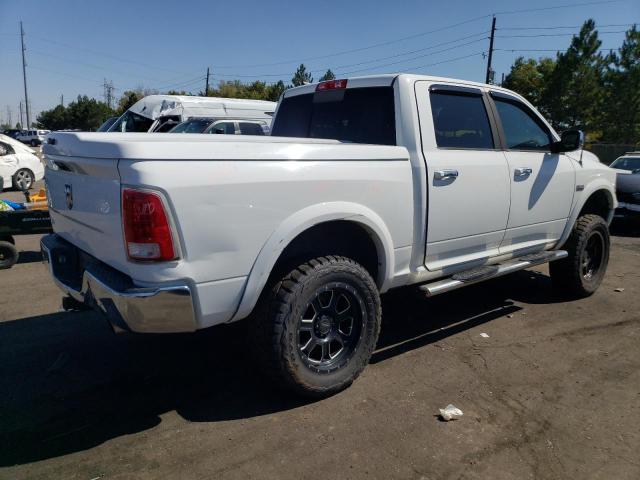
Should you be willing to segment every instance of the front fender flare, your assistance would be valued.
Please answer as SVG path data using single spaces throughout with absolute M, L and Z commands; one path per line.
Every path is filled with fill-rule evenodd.
M 297 236 L 315 225 L 331 221 L 341 220 L 354 222 L 364 227 L 369 233 L 376 246 L 380 268 L 376 282 L 379 288 L 383 293 L 390 286 L 394 270 L 393 240 L 387 226 L 380 216 L 370 209 L 360 204 L 348 202 L 327 202 L 307 207 L 294 213 L 281 222 L 262 247 L 250 271 L 238 309 L 230 321 L 234 321 L 247 317 L 255 306 L 274 266 L 284 250 Z
M 608 195 L 610 211 L 608 216 L 605 220 L 610 223 L 613 217 L 614 211 L 617 205 L 615 194 L 610 182 L 603 178 L 599 178 L 587 184 L 576 202 L 571 212 L 562 235 L 555 248 L 558 249 L 562 247 L 569 237 L 577 220 L 580 213 L 589 199 L 596 191 L 601 190 L 606 191 Z

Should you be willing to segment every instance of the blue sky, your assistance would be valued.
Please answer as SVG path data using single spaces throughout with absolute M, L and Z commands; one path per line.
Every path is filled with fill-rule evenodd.
M 65 104 L 81 93 L 102 99 L 104 78 L 113 82 L 118 97 L 124 90 L 140 86 L 164 90 L 173 88 L 196 92 L 204 88 L 204 77 L 207 66 L 212 68 L 212 84 L 224 79 L 289 81 L 298 64 L 304 62 L 317 79 L 328 67 L 341 76 L 404 71 L 484 81 L 486 61 L 481 54 L 488 50 L 488 34 L 492 13 L 497 13 L 496 49 L 566 49 L 576 28 L 538 29 L 542 27 L 576 27 L 589 17 L 594 18 L 602 32 L 618 32 L 627 29 L 624 25 L 640 21 L 640 0 L 625 0 L 609 3 L 515 13 L 508 12 L 590 2 L 595 0 L 528 0 L 372 1 L 352 0 L 304 1 L 165 1 L 111 0 L 107 2 L 72 0 L 40 1 L 0 0 L 0 120 L 7 120 L 9 106 L 14 123 L 18 116 L 18 102 L 24 98 L 20 53 L 19 20 L 24 22 L 29 93 L 33 112 L 52 108 L 64 94 Z M 499 79 L 518 55 L 538 57 L 555 53 L 496 50 L 493 66 Z M 617 47 L 622 43 L 623 33 L 602 34 L 603 48 Z M 506 37 L 514 35 L 545 35 L 533 37 Z

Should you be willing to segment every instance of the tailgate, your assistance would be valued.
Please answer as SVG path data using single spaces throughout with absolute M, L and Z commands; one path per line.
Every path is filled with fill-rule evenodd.
M 126 272 L 127 266 L 120 212 L 120 181 L 116 159 L 64 156 L 47 153 L 47 162 L 46 181 L 50 206 L 50 212 L 54 231 L 66 240 L 88 253 L 117 269 Z

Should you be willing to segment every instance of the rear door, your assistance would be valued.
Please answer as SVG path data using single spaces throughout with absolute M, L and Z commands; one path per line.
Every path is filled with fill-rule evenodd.
M 481 263 L 489 257 L 497 255 L 504 235 L 509 214 L 510 192 L 508 168 L 504 155 L 498 148 L 497 131 L 488 107 L 488 101 L 480 89 L 463 86 L 417 82 L 416 89 L 424 156 L 426 160 L 428 185 L 426 267 L 430 270 L 436 270 L 474 261 Z
M 511 207 L 505 237 L 500 247 L 500 253 L 524 253 L 529 250 L 539 250 L 557 241 L 561 236 L 570 212 L 575 188 L 575 179 L 574 162 L 567 154 L 551 153 L 550 146 L 554 139 L 550 129 L 535 111 L 516 97 L 499 92 L 492 92 L 491 95 L 503 140 L 506 158 L 508 162 L 511 187 Z

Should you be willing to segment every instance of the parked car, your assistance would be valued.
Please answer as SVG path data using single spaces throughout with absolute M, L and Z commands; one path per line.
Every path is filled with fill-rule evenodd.
M 630 152 L 615 160 L 610 166 L 617 171 L 616 193 L 619 204 L 615 217 L 632 217 L 636 219 L 640 219 L 640 152 Z
M 28 144 L 34 147 L 42 144 L 46 141 L 46 137 L 50 132 L 50 130 L 35 130 L 25 130 L 18 134 L 17 133 L 16 139 L 26 144 Z
M 257 364 L 281 384 L 307 396 L 324 396 L 346 388 L 366 366 L 377 342 L 381 319 L 380 294 L 394 288 L 413 285 L 429 297 L 549 261 L 554 288 L 575 298 L 591 295 L 603 280 L 609 257 L 609 224 L 616 206 L 615 173 L 582 147 L 584 135 L 576 130 L 559 135 L 522 96 L 497 86 L 434 77 L 403 74 L 334 80 L 288 89 L 280 101 L 269 136 L 189 135 L 152 135 L 52 134 L 54 142 L 44 146 L 54 234 L 43 238 L 41 246 L 55 282 L 67 296 L 66 307 L 88 305 L 105 315 L 117 331 L 152 332 L 187 332 L 250 317 L 250 333 Z
M 267 101 L 189 96 L 161 95 L 150 95 L 137 102 L 131 107 L 109 128 L 108 132 L 167 132 L 179 124 L 191 118 L 200 117 L 215 119 L 228 119 L 226 118 L 261 120 L 270 122 L 277 103 Z
M 114 116 L 116 117 L 110 117 L 96 130 L 99 132 L 105 132 L 109 130 L 109 129 L 120 117 Z
M 169 131 L 169 133 L 199 133 L 220 134 L 253 135 L 268 135 L 269 131 L 269 126 L 267 122 L 262 120 L 254 120 L 232 119 L 218 120 L 211 118 L 197 118 L 191 118 L 186 121 L 179 124 Z
M 9 130 L 4 130 L 2 133 L 5 135 L 14 139 L 22 132 L 24 131 L 20 129 L 7 129 Z
M 39 158 L 35 155 L 31 149 L 5 135 L 0 135 L 0 177 L 3 177 L 2 189 L 11 187 L 25 191 L 31 188 L 34 182 L 42 179 L 44 175 L 44 168 L 42 163 Z

